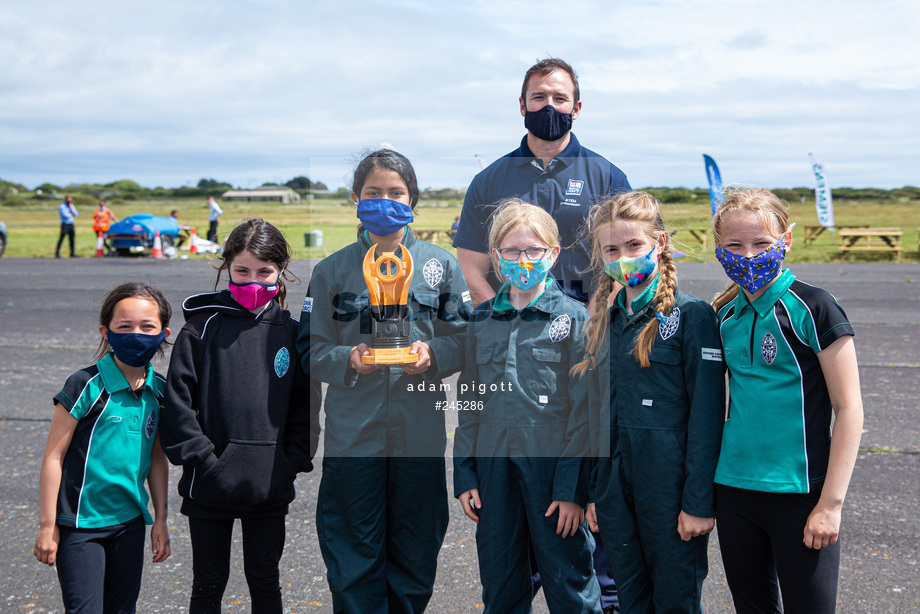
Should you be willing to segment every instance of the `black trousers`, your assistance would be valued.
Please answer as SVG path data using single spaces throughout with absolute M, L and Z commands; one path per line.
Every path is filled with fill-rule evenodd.
M 807 519 L 820 497 L 820 492 L 804 494 L 769 493 L 735 488 L 716 484 L 716 509 L 719 542 L 726 576 L 738 614 L 773 614 L 777 612 L 788 614 L 829 614 L 835 611 L 840 551 L 840 542 L 819 550 L 808 548 L 803 544 L 803 534 Z M 779 588 L 784 596 L 780 607 Z
M 221 601 L 229 578 L 232 535 L 234 519 L 212 519 L 188 517 L 193 559 L 193 583 L 189 614 L 219 614 L 221 610 Z M 251 597 L 251 613 L 256 614 L 281 614 L 282 610 L 279 564 L 285 541 L 285 516 L 276 516 L 268 518 L 241 519 L 243 542 L 244 570 Z
M 55 255 L 56 257 L 60 256 L 60 249 L 65 236 L 69 238 L 70 252 L 71 257 L 75 255 L 75 229 L 74 224 L 70 223 L 71 224 L 62 223 L 61 226 L 59 238 L 56 246 Z
M 218 220 L 214 220 L 209 222 L 209 228 L 207 238 L 207 240 L 216 243 L 217 241 L 217 236 Z
M 60 526 L 60 541 L 56 564 L 65 612 L 76 614 L 95 614 L 101 612 L 108 614 L 134 614 L 140 589 L 144 560 L 145 526 L 143 517 L 139 517 L 126 523 L 99 529 L 78 529 Z

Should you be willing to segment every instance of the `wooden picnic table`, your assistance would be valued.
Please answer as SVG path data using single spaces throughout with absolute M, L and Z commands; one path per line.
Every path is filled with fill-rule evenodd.
M 802 240 L 803 242 L 803 247 L 808 247 L 808 245 L 816 240 L 826 229 L 826 227 L 819 225 L 803 225 L 804 235 Z M 839 225 L 835 226 L 835 230 L 868 228 L 871 227 L 867 224 L 865 225 Z
M 894 253 L 896 257 L 896 261 L 900 262 L 902 249 L 901 240 L 903 233 L 900 228 L 845 228 L 838 232 L 840 243 L 839 249 L 841 253 L 878 251 Z
M 708 238 L 710 229 L 707 227 L 678 227 L 669 229 L 669 233 L 673 239 L 679 234 L 686 235 L 690 235 L 683 238 L 687 241 L 692 241 L 699 244 L 703 252 L 707 251 L 708 243 Z
M 412 230 L 419 239 L 432 243 L 437 243 L 441 241 L 443 236 L 444 241 L 448 242 L 452 239 L 455 232 L 449 229 L 431 228 L 421 228 L 411 227 Z

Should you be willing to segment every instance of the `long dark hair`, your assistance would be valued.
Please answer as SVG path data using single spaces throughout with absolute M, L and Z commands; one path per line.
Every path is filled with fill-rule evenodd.
M 102 301 L 98 323 L 108 329 L 114 316 L 114 309 L 120 301 L 129 298 L 139 298 L 149 300 L 156 304 L 162 329 L 167 329 L 172 313 L 170 304 L 161 292 L 156 288 L 148 284 L 140 282 L 127 282 L 118 286 L 106 294 Z M 93 360 L 99 360 L 106 355 L 111 348 L 107 340 L 103 337 L 100 342 Z M 163 347 L 169 344 L 165 339 L 157 351 L 157 357 L 163 358 Z
M 235 257 L 244 251 L 248 251 L 260 260 L 273 263 L 281 270 L 283 279 L 279 278 L 278 286 L 278 292 L 273 299 L 278 302 L 281 307 L 285 309 L 286 289 L 284 280 L 293 281 L 298 279 L 287 268 L 293 257 L 293 252 L 282 232 L 274 226 L 261 218 L 245 220 L 233 229 L 227 239 L 217 267 L 217 277 L 214 288 L 219 286 L 222 271 L 229 271 L 230 266 Z

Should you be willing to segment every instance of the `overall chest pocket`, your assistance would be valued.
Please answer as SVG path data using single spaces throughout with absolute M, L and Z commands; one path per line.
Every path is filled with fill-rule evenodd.
M 679 347 L 665 345 L 658 340 L 649 354 L 650 368 L 639 368 L 639 388 L 642 398 L 666 401 L 675 401 L 683 395 L 684 389 L 684 384 L 682 364 L 682 353 Z
M 418 290 L 410 290 L 408 299 L 408 303 L 411 319 L 424 329 L 433 330 L 433 322 L 437 319 L 440 303 L 440 298 L 438 293 L 430 291 Z
M 547 395 L 554 393 L 560 385 L 566 381 L 566 377 L 563 352 L 561 348 L 555 347 L 534 347 L 532 353 L 533 359 L 531 363 L 532 368 L 531 383 L 534 391 L 540 394 Z

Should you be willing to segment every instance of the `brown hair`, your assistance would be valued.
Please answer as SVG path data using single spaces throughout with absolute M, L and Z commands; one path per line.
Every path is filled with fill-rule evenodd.
M 594 365 L 594 358 L 605 339 L 609 318 L 607 307 L 608 297 L 614 286 L 613 281 L 605 272 L 600 234 L 609 226 L 618 222 L 631 222 L 645 224 L 647 236 L 657 242 L 663 232 L 666 242 L 660 252 L 658 264 L 659 280 L 653 300 L 659 313 L 666 315 L 673 309 L 677 292 L 677 279 L 676 270 L 671 254 L 671 239 L 665 228 L 659 201 L 651 195 L 643 192 L 628 192 L 602 200 L 592 213 L 587 224 L 586 232 L 592 243 L 591 263 L 598 276 L 598 290 L 595 296 L 592 315 L 586 328 L 588 358 L 575 366 L 572 371 L 577 374 L 582 374 Z M 631 351 L 642 367 L 651 366 L 648 357 L 656 339 L 659 321 L 653 318 L 648 322 L 640 333 Z
M 495 253 L 505 238 L 512 232 L 524 230 L 532 231 L 550 248 L 556 248 L 560 247 L 557 224 L 551 215 L 543 209 L 534 205 L 526 203 L 518 198 L 509 198 L 501 201 L 491 217 L 488 241 L 489 254 L 497 276 L 500 280 L 505 281 L 500 271 Z
M 115 306 L 122 300 L 129 298 L 139 298 L 149 300 L 156 304 L 162 329 L 167 329 L 172 313 L 171 306 L 162 293 L 153 286 L 139 282 L 126 282 L 116 287 L 104 296 L 100 310 L 99 324 L 108 329 L 114 315 Z M 99 360 L 106 355 L 111 348 L 107 340 L 103 337 L 92 360 Z M 157 357 L 163 358 L 163 346 L 169 344 L 165 339 L 157 351 Z
M 721 246 L 721 228 L 724 218 L 730 214 L 737 212 L 753 212 L 761 218 L 764 229 L 772 229 L 773 234 L 777 237 L 781 236 L 789 227 L 789 215 L 787 207 L 775 194 L 763 188 L 755 189 L 735 189 L 727 191 L 724 199 L 712 218 L 712 234 L 716 247 Z M 739 292 L 739 286 L 735 283 L 732 283 L 715 296 L 712 303 L 713 308 L 716 312 L 736 298 Z
M 575 71 L 568 63 L 561 59 L 551 57 L 539 61 L 528 69 L 524 78 L 521 93 L 521 99 L 526 100 L 527 89 L 529 85 L 529 80 L 535 75 L 546 76 L 557 70 L 561 70 L 567 73 L 573 81 L 574 87 L 574 98 L 573 103 L 576 104 L 580 101 L 580 90 L 577 75 Z
M 282 272 L 278 282 L 278 292 L 273 299 L 278 302 L 281 307 L 285 309 L 286 289 L 284 280 L 293 281 L 298 279 L 287 268 L 293 257 L 293 252 L 282 232 L 274 226 L 261 218 L 245 220 L 235 227 L 226 240 L 223 252 L 220 257 L 214 289 L 216 290 L 220 280 L 221 272 L 229 269 L 233 259 L 243 251 L 248 251 L 259 260 L 275 264 Z

